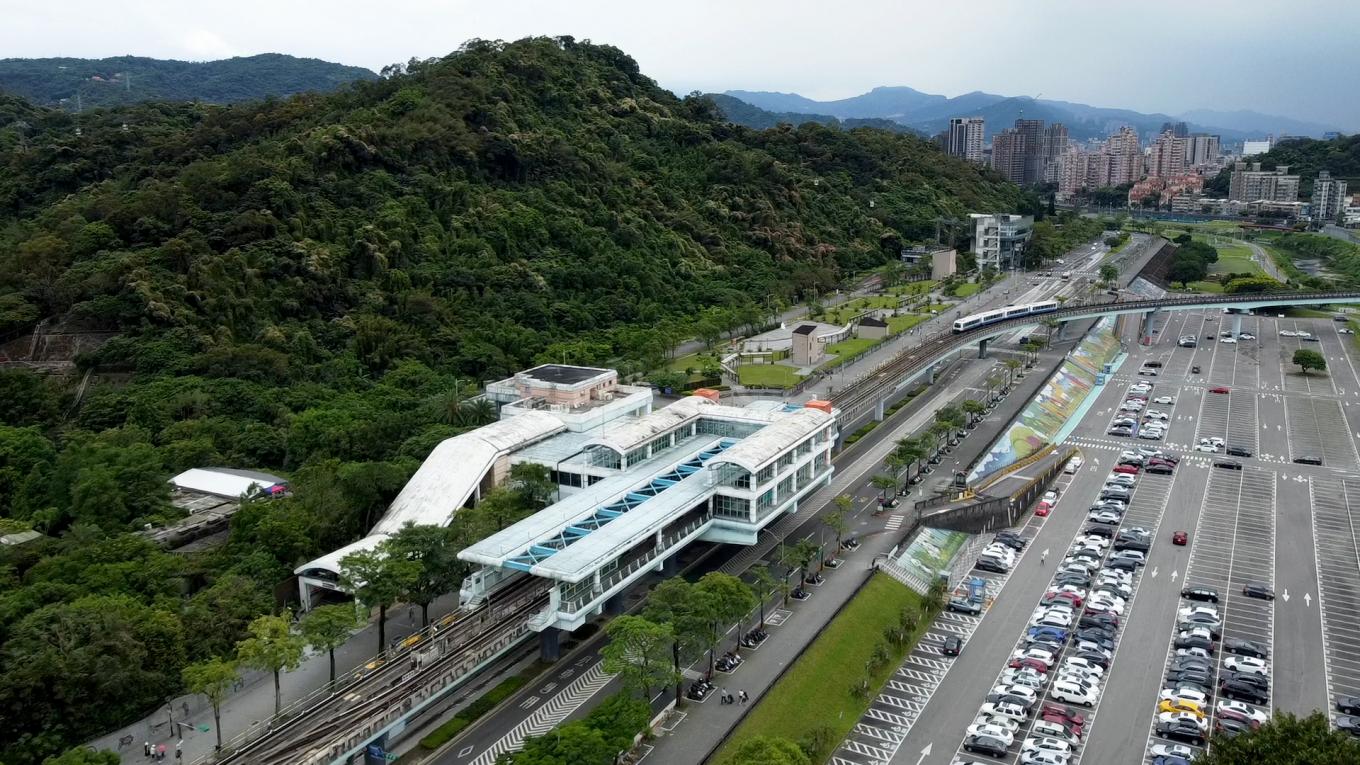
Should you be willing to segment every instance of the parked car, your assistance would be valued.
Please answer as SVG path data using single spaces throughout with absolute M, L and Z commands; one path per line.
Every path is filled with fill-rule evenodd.
M 1173 545 L 1183 546 L 1188 543 L 1188 535 L 1186 531 L 1182 530 L 1178 530 L 1173 533 L 1172 539 Z

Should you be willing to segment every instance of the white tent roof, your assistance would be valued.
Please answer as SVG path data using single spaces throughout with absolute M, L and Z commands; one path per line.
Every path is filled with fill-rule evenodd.
M 712 464 L 731 463 L 755 473 L 810 434 L 832 421 L 832 416 L 817 409 L 805 408 L 781 416 L 770 424 L 744 439 L 714 459 Z
M 296 568 L 293 573 L 300 575 L 309 570 L 320 569 L 332 572 L 338 576 L 340 572 L 340 562 L 347 556 L 356 552 L 372 550 L 389 537 L 385 534 L 372 534 Z
M 286 479 L 268 474 L 210 468 L 193 468 L 173 477 L 169 482 L 177 489 L 233 498 L 252 493 L 252 486 L 255 490 L 266 489 L 276 484 L 287 483 Z
M 615 427 L 609 428 L 586 443 L 585 446 L 604 446 L 615 450 L 622 454 L 645 445 L 654 439 L 681 426 L 698 415 L 703 408 L 714 406 L 711 401 L 702 397 L 690 396 L 647 414 L 627 421 Z

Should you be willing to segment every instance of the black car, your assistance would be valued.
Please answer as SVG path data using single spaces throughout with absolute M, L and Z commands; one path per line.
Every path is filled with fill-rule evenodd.
M 1337 710 L 1345 714 L 1360 715 L 1360 697 L 1356 696 L 1338 696 L 1335 700 L 1335 706 Z
M 1097 524 L 1093 524 L 1083 530 L 1083 535 L 1094 535 L 1103 537 L 1108 539 L 1115 535 L 1115 529 L 1108 526 Z
M 1075 656 L 1085 659 L 1090 662 L 1099 666 L 1103 669 L 1109 670 L 1110 659 L 1102 653 L 1094 650 L 1082 650 L 1076 652 Z
M 966 751 L 983 754 L 993 757 L 1000 758 L 1005 756 L 1008 748 L 1002 740 L 990 736 L 980 735 L 974 735 L 966 738 L 963 747 Z
M 1268 658 L 1268 651 L 1266 647 L 1252 641 L 1231 638 L 1224 641 L 1223 648 L 1226 652 L 1238 655 L 1253 657 L 1263 659 Z M 1356 699 L 1358 705 L 1360 703 L 1360 699 Z M 1344 698 L 1356 698 L 1354 697 L 1341 697 Z M 1360 711 L 1360 706 L 1356 708 Z
M 1119 626 L 1118 618 L 1113 615 L 1107 614 L 1097 614 L 1091 613 L 1081 615 L 1078 624 L 1079 628 L 1086 627 L 1099 627 L 1103 629 L 1117 630 Z
M 1210 668 L 1188 667 L 1180 670 L 1173 670 L 1167 673 L 1166 680 L 1172 683 L 1179 683 L 1188 682 L 1200 685 L 1207 685 L 1212 683 L 1213 679 L 1213 674 Z
M 985 571 L 996 573 L 1007 573 L 1006 567 L 999 561 L 987 558 L 979 558 L 975 564 L 975 568 Z
M 1212 463 L 1215 468 L 1220 468 L 1232 470 L 1242 470 L 1243 467 L 1241 463 L 1234 460 L 1219 459 L 1221 460 L 1216 460 Z
M 1133 572 L 1137 570 L 1140 564 L 1132 559 L 1122 558 L 1108 561 L 1105 566 L 1106 569 L 1113 569 Z
M 1273 600 L 1275 596 L 1272 589 L 1267 585 L 1260 583 L 1249 583 L 1243 586 L 1243 595 L 1249 597 L 1267 600 Z
M 1203 745 L 1205 739 L 1204 734 L 1193 720 L 1178 719 L 1172 721 L 1158 724 L 1156 729 L 1159 736 L 1172 740 L 1198 745 Z
M 1242 733 L 1250 731 L 1252 727 L 1250 723 L 1240 719 L 1218 715 L 1215 719 L 1214 731 L 1216 737 L 1221 736 L 1224 738 L 1233 738 Z
M 1191 367 L 1191 372 L 1197 374 L 1201 371 L 1199 365 L 1195 365 Z M 1212 339 L 1212 337 L 1209 338 Z
M 949 636 L 943 641 L 941 650 L 943 655 L 950 656 L 959 656 L 964 643 L 962 638 L 958 636 Z
M 1131 539 L 1125 539 L 1114 542 L 1114 551 L 1132 550 L 1147 553 L 1150 549 L 1150 544 L 1147 540 Z
M 1220 684 L 1232 682 L 1239 683 L 1250 686 L 1262 692 L 1268 690 L 1270 682 L 1266 676 L 1249 672 L 1233 671 L 1224 668 L 1219 675 Z
M 1132 455 L 1121 458 L 1117 465 L 1125 465 L 1138 467 L 1142 467 L 1145 461 L 1141 456 Z
M 1234 446 L 1230 446 L 1226 448 L 1226 454 L 1232 456 L 1248 458 L 1252 456 L 1252 452 L 1244 447 Z
M 1219 595 L 1215 589 L 1207 587 L 1190 586 L 1182 589 L 1181 593 L 1181 597 L 1188 600 L 1214 603 L 1218 603 L 1220 599 Z
M 1317 465 L 1319 466 L 1323 464 L 1322 458 L 1314 456 L 1301 456 L 1293 459 L 1293 462 L 1298 464 Z
M 1174 473 L 1174 469 L 1171 465 L 1164 463 L 1155 463 L 1146 467 L 1144 472 L 1150 474 L 1167 475 L 1171 475 Z
M 1214 644 L 1211 639 L 1200 636 L 1193 635 L 1185 637 L 1178 637 L 1174 640 L 1173 647 L 1178 649 L 1183 648 L 1200 648 L 1212 653 L 1214 649 Z
M 1360 716 L 1344 715 L 1336 718 L 1335 723 L 1338 730 L 1345 732 L 1354 737 L 1360 738 Z
M 998 533 L 994 541 L 1021 552 L 1025 547 L 1028 542 L 1024 538 L 1014 534 L 1006 533 Z
M 1250 684 L 1236 679 L 1232 679 L 1220 684 L 1220 694 L 1229 699 L 1244 701 L 1263 706 L 1268 700 L 1268 694 L 1262 689 Z

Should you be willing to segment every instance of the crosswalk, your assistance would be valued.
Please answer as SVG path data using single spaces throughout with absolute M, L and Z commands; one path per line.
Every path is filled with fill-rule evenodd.
M 604 672 L 602 663 L 596 663 L 577 678 L 560 693 L 556 694 L 545 704 L 522 721 L 514 728 L 473 760 L 469 765 L 492 765 L 502 753 L 520 750 L 526 738 L 545 734 L 559 724 L 612 680 L 614 676 Z
M 894 514 L 889 517 L 884 529 L 889 532 L 898 530 L 902 525 L 905 519 L 905 514 Z

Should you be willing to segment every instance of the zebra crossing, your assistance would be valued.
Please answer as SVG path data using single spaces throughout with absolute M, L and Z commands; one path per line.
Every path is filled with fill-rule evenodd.
M 499 756 L 505 752 L 519 751 L 527 737 L 542 735 L 553 729 L 612 680 L 614 676 L 604 672 L 602 663 L 597 662 L 541 707 L 526 718 L 494 744 L 471 761 L 470 765 L 493 765 Z
M 905 514 L 894 514 L 889 517 L 884 529 L 889 532 L 898 530 L 902 526 L 905 519 Z

